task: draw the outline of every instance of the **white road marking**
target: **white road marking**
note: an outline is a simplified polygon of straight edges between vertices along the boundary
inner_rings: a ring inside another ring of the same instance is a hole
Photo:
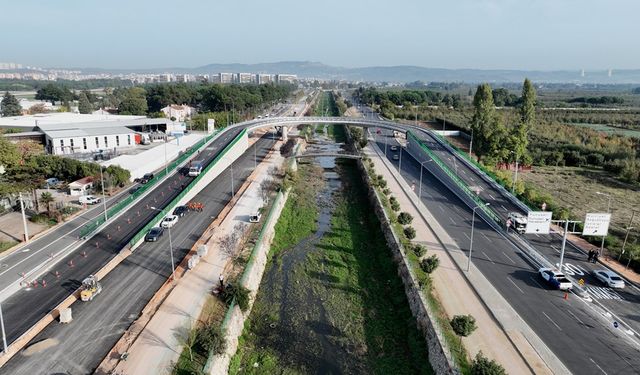
[[[595,361],[591,358],[589,358],[592,363],[594,363],[603,374],[608,375]]]
[[[471,181],[475,181],[476,180],[472,177],[470,177]]]
[[[557,252],[560,253],[560,252],[555,246],[551,245],[549,246]]]
[[[592,286],[588,286],[584,288],[592,297],[600,299],[623,300],[622,296],[613,290],[609,288]]]
[[[455,221],[454,222],[453,218],[449,217],[450,221],[455,225],[457,225]]]
[[[482,252],[489,261],[493,264],[496,264],[491,260],[493,259],[489,258],[487,254],[483,251],[484,252]]]
[[[438,205],[439,209],[443,212],[445,212],[445,209],[440,205]]]
[[[502,252],[504,256],[512,262],[512,264],[516,264],[515,261],[514,261],[508,256],[507,255],[504,251]]]
[[[463,234],[469,241],[470,239],[470,238],[467,234],[463,232]]]
[[[500,206],[506,211],[508,211],[508,209],[503,205]]]
[[[525,294],[525,292],[512,281],[510,277],[507,277],[508,280],[523,294]]]
[[[495,200],[495,197],[490,194],[488,194],[491,199],[494,200]]]
[[[487,241],[492,242],[490,238],[485,235],[485,234],[481,232],[481,234]]]
[[[542,314],[543,313],[548,320],[549,318],[549,322],[550,320],[558,329],[562,331],[562,329],[547,315],[543,310]]]
[[[583,325],[587,325],[581,320],[574,314],[569,310],[567,309],[566,311],[571,315],[579,322]]]

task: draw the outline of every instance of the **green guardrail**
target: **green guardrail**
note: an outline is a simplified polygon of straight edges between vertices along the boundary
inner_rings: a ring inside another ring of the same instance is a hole
[[[197,142],[175,160],[169,164],[167,168],[160,171],[147,183],[143,185],[134,193],[129,195],[124,199],[111,207],[107,211],[107,217],[110,218],[114,216],[134,201],[162,179],[167,173],[167,171],[172,172],[181,164],[203,146],[207,143],[221,131],[219,130],[205,137]],[[83,226],[80,230],[80,237],[85,238],[106,222],[104,215],[101,215]]]
[[[188,185],[163,209],[130,240],[130,246],[134,246],[137,242],[145,236],[147,232],[172,210],[183,197],[207,174],[228,151],[231,148],[244,136],[246,135],[247,130],[243,129],[234,140],[229,143],[204,169],[199,176],[198,176]]]
[[[454,183],[486,213],[491,219],[500,224],[501,222],[500,218],[490,209],[486,205],[484,201],[470,190],[463,180],[461,179],[437,156],[419,139],[410,131],[407,131],[407,138],[419,145],[422,150],[426,152],[429,156],[451,179]]]

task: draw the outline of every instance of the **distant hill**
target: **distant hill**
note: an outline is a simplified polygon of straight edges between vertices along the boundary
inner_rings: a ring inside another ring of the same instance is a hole
[[[607,70],[587,71],[582,75],[580,70],[571,71],[565,70],[549,71],[505,70],[456,69],[429,68],[416,66],[382,66],[351,68],[330,66],[318,62],[298,61],[286,61],[282,62],[251,64],[241,64],[237,63],[223,64],[211,64],[195,68],[138,69],[134,70],[80,69],[84,72],[105,72],[122,73],[126,72],[145,73],[161,73],[166,72],[177,73],[208,74],[222,72],[277,73],[297,74],[300,78],[310,78],[376,82],[399,82],[403,83],[416,81],[433,82],[497,82],[501,83],[520,82],[527,77],[537,82],[558,83],[579,83],[634,84],[640,83],[640,69],[630,70],[613,70],[610,78]]]

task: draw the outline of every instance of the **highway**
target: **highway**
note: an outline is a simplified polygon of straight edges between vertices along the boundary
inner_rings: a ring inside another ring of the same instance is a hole
[[[568,240],[564,257],[563,271],[577,280],[582,279],[586,282],[585,286],[591,297],[631,327],[635,332],[635,336],[640,336],[640,289],[632,284],[627,284],[624,289],[613,289],[606,286],[591,275],[594,270],[606,268],[602,265],[587,262],[587,254]],[[416,135],[424,141],[430,149],[458,175],[473,190],[479,188],[481,197],[485,202],[489,202],[492,209],[505,222],[509,212],[520,212],[526,216],[526,212],[506,196],[508,193],[483,179],[459,157],[454,161],[455,156],[446,148],[436,141],[433,135],[425,132],[417,132]],[[527,234],[522,236],[542,255],[553,264],[559,265],[562,242],[562,235],[555,232],[547,235],[537,234]]]
[[[8,343],[12,342],[49,312],[79,287],[82,280],[102,267],[122,249],[136,233],[158,213],[149,207],[163,208],[182,190],[182,184],[189,184],[194,178],[174,173],[160,183],[148,194],[142,197],[125,213],[111,222],[92,238],[84,243],[75,251],[64,258],[49,272],[40,278],[46,280],[46,288],[41,285],[36,288],[22,289],[5,300],[2,306],[6,328]],[[207,165],[241,130],[231,129],[218,137],[201,153],[193,157],[206,160]]]
[[[640,373],[640,358],[637,354],[637,347],[630,345],[625,334],[604,326],[603,321],[595,318],[588,305],[575,296],[564,301],[562,292],[548,289],[543,283],[529,260],[510,242],[476,216],[474,239],[473,263],[545,343],[574,374],[619,374]],[[456,197],[425,168],[423,172],[422,200],[441,225],[463,250],[468,251],[470,239],[471,209]],[[387,157],[397,166],[400,162],[393,159],[393,155],[402,152],[402,175],[411,186],[414,182],[417,190],[420,173],[420,165],[400,147],[399,151],[392,152],[387,149]],[[385,141],[390,145],[398,143],[386,131],[375,137],[378,145],[384,153]]]
[[[150,299],[171,274],[168,234],[166,229],[159,242],[151,243],[146,242],[102,280],[103,292],[90,302],[76,302],[72,307],[74,319],[70,324],[51,323],[33,342],[49,338],[60,340],[58,345],[32,356],[17,355],[0,369],[0,374],[50,374],[54,373],[77,374],[85,374],[93,371]],[[231,174],[228,168],[192,200],[206,203],[203,212],[189,212],[171,229],[174,249],[174,257],[177,265],[231,198]],[[254,150],[251,146],[233,165],[233,176],[236,189],[242,185],[254,168]],[[267,135],[258,141],[256,149],[259,163],[264,158],[275,142]]]

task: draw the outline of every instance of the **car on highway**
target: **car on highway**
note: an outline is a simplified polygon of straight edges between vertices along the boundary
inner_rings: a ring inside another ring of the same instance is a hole
[[[390,147],[391,151],[396,151],[398,150],[398,146],[394,145],[393,145]]]
[[[565,275],[555,270],[548,268],[543,267],[539,269],[539,273],[542,278],[552,287],[556,289],[563,290],[568,290],[572,289],[572,285],[571,281],[567,279]]]
[[[178,206],[174,209],[173,214],[174,215],[179,217],[183,217],[189,210],[186,206],[182,205],[183,206]]]
[[[78,200],[80,204],[86,204],[90,205],[97,204],[101,202],[100,198],[98,198],[92,195],[87,195],[85,196],[80,196]]]
[[[140,185],[135,185],[137,186],[132,187],[129,191],[130,194],[135,194],[139,189],[140,191],[141,187]]]
[[[600,281],[606,285],[611,288],[616,288],[620,289],[625,287],[624,280],[618,275],[612,271],[605,269],[601,269],[593,271],[594,276]]]
[[[143,176],[143,177],[135,179],[134,182],[145,184],[147,183],[154,178],[154,174],[152,173],[148,173],[144,175]]]
[[[525,216],[517,212],[509,212],[508,215],[508,222],[510,227],[517,231],[517,232],[522,234],[525,233],[528,220]]]
[[[173,227],[178,221],[179,219],[177,215],[172,215],[169,215],[164,218],[161,223],[161,227],[166,229],[169,228]]]
[[[165,230],[161,227],[154,227],[149,230],[149,231],[145,237],[145,241],[150,242],[155,242],[159,240],[159,238],[163,235],[164,231]]]

